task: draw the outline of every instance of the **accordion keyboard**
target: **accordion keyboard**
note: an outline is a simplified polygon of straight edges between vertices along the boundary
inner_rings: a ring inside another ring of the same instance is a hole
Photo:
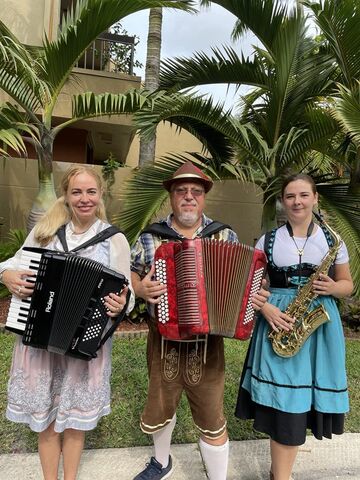
[[[22,298],[13,295],[11,301],[6,324],[6,328],[16,333],[23,334],[25,329],[27,319],[29,312],[32,297]],[[24,249],[22,253],[20,264],[18,268],[20,270],[31,270],[34,272],[35,276],[28,279],[30,281],[35,282],[36,277],[40,263],[42,253],[40,248],[37,252],[32,251],[28,251]]]

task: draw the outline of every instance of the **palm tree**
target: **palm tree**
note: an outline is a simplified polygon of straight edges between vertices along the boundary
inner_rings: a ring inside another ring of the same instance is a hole
[[[0,87],[12,100],[0,106],[0,138],[5,144],[20,152],[25,150],[24,140],[32,144],[37,153],[39,164],[39,191],[32,208],[31,223],[49,207],[56,197],[54,189],[52,166],[54,139],[61,130],[82,119],[106,115],[132,113],[148,101],[147,96],[135,91],[117,95],[107,93],[94,95],[91,91],[72,96],[72,118],[58,125],[53,126],[53,112],[59,96],[65,84],[71,76],[74,65],[91,43],[103,32],[109,29],[119,19],[143,9],[162,7],[169,7],[192,11],[193,0],[77,0],[76,5],[63,20],[58,38],[51,42],[46,37],[41,48],[27,47],[21,44],[4,24],[0,21]]]
[[[175,58],[163,62],[160,78],[160,88],[172,92],[171,97],[159,100],[150,112],[144,111],[135,116],[136,125],[142,129],[143,135],[150,136],[160,121],[169,121],[181,128],[185,128],[202,142],[211,160],[204,158],[205,163],[210,163],[219,175],[230,175],[257,183],[265,192],[264,205],[263,228],[267,229],[275,222],[276,190],[279,176],[295,166],[300,166],[308,162],[307,152],[315,148],[327,151],[328,138],[337,132],[337,124],[327,113],[318,99],[327,92],[329,77],[335,69],[330,55],[319,55],[314,52],[314,42],[306,36],[305,17],[301,8],[294,8],[291,12],[278,0],[257,0],[250,2],[243,0],[219,0],[214,2],[225,7],[238,18],[233,35],[238,36],[250,29],[264,46],[255,48],[253,59],[241,57],[231,47],[225,47],[224,51],[214,48],[211,56],[204,53],[197,53],[191,58]],[[223,83],[254,86],[254,90],[243,99],[243,112],[239,118],[225,112],[221,105],[213,105],[210,100],[176,93],[181,90],[211,83]],[[314,154],[314,162],[319,158]]]
[[[360,22],[360,0],[323,0],[319,2],[304,0],[301,2],[310,9],[324,39],[324,46],[332,56],[337,66],[334,79],[334,83],[335,111],[337,103],[336,100],[339,91],[335,84],[339,83],[347,89],[354,92],[357,96],[358,82],[360,78],[360,58],[359,54],[360,48],[359,26]],[[346,149],[348,161],[350,168],[350,190],[355,193],[360,193],[360,151],[358,145],[351,142],[352,132],[349,130],[344,130],[347,135],[343,143],[344,148]]]
[[[161,56],[162,28],[162,8],[154,8],[150,10],[149,17],[149,27],[147,45],[147,54],[145,76],[145,89],[152,92],[158,89],[159,85],[160,60]],[[155,158],[156,138],[155,134],[148,141],[141,137],[140,142],[139,166],[141,167],[149,162],[153,163]]]
[[[160,121],[167,121],[194,134],[203,143],[204,151],[201,155],[186,155],[220,178],[235,178],[256,183],[264,190],[262,229],[267,230],[276,224],[276,200],[279,193],[282,177],[293,171],[319,172],[318,181],[323,204],[331,217],[337,219],[337,227],[349,247],[354,264],[360,260],[359,211],[353,207],[354,195],[349,195],[346,180],[338,178],[345,158],[337,149],[339,124],[332,115],[333,103],[334,79],[338,73],[338,66],[330,49],[323,48],[307,35],[306,17],[300,4],[290,9],[279,0],[214,0],[238,18],[232,35],[236,38],[250,30],[262,45],[254,48],[254,56],[246,59],[229,47],[214,49],[212,55],[197,53],[191,58],[175,58],[163,62],[160,78],[160,88],[170,92],[169,98],[160,97],[152,110],[138,112],[133,119],[144,136],[152,135]],[[172,173],[185,158],[169,156],[156,165],[136,174],[131,180],[124,192],[126,207],[121,217],[122,226],[133,239],[157,211],[167,196],[161,191],[161,180]],[[253,86],[253,90],[241,99],[241,115],[235,116],[225,110],[221,104],[215,105],[209,99],[178,93],[193,86],[217,83]],[[355,280],[360,293],[360,273]],[[202,0],[202,4],[207,5],[213,2]]]

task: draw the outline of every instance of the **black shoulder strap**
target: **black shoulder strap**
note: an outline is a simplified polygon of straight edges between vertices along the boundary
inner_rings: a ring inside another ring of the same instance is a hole
[[[182,238],[177,232],[172,229],[165,223],[160,223],[156,222],[146,227],[141,233],[141,234],[146,233],[148,233],[156,235],[163,239],[183,240],[182,239]]]
[[[149,233],[154,234],[164,239],[179,240],[183,240],[183,237],[178,234],[177,232],[170,228],[167,224],[161,223],[153,223],[144,229],[141,233]],[[218,232],[227,228],[231,229],[230,226],[217,221],[214,221],[209,224],[200,232],[199,237],[202,238],[206,238],[211,236]]]
[[[101,242],[114,235],[118,233],[123,233],[118,227],[111,225],[97,234],[93,237],[87,241],[70,251],[72,252],[76,252],[80,250],[96,244]],[[56,233],[63,247],[65,252],[69,252],[68,246],[67,244],[65,231],[66,225],[62,225]]]
[[[225,228],[231,229],[231,226],[222,223],[217,221],[214,221],[209,224],[200,232],[199,237],[203,238],[207,238],[217,233],[222,230],[227,229]]]

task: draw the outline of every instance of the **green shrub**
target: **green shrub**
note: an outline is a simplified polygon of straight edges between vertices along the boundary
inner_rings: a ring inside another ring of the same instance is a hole
[[[26,231],[22,229],[13,229],[9,231],[5,241],[0,242],[0,263],[14,256],[17,251],[23,244],[25,240],[26,236]],[[8,290],[4,285],[0,284],[0,298],[4,298],[10,294]]]

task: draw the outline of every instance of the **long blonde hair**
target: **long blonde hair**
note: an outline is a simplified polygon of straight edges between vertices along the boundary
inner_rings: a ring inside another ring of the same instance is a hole
[[[70,222],[74,214],[66,201],[66,197],[70,182],[75,176],[84,173],[88,174],[94,178],[102,194],[103,191],[102,180],[100,176],[93,167],[82,165],[76,165],[69,168],[65,173],[61,181],[61,195],[54,204],[44,215],[36,225],[34,231],[35,240],[39,242],[41,246],[46,246],[52,241],[59,227]],[[96,212],[96,216],[101,220],[106,221],[106,216],[105,207],[102,199],[100,199]]]

